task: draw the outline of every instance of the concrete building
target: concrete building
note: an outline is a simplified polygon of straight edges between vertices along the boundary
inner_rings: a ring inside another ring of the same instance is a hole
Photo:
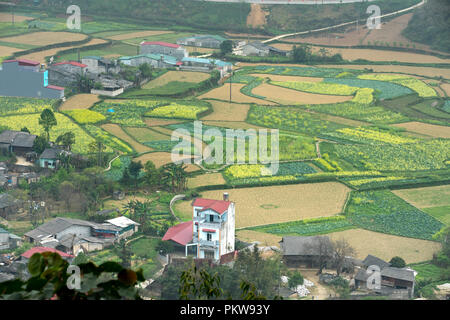
[[[260,41],[255,41],[246,44],[242,46],[240,51],[242,55],[247,56],[267,56],[272,55],[289,56],[290,52],[279,49],[265,44]]]
[[[175,57],[177,60],[181,60],[183,58],[188,56],[187,50],[181,46],[177,44],[170,43],[158,41],[145,41],[140,43],[140,54],[148,54],[167,55]]]
[[[193,35],[195,36],[181,38],[177,40],[177,44],[182,45],[208,48],[219,49],[222,42],[226,41],[227,39],[223,37],[216,35]]]
[[[193,221],[185,222],[168,229],[162,240],[167,241],[171,241],[178,245],[185,248],[186,257],[190,248],[194,249],[196,257],[200,259],[210,259],[218,261],[224,256],[234,252],[235,250],[235,203],[228,201],[228,194],[224,194],[224,200],[218,200],[197,198],[192,202],[193,212]]]
[[[201,58],[191,57],[186,57],[181,60],[182,64],[180,67],[181,70],[185,70],[205,72],[210,72],[214,70],[218,70],[223,78],[227,73],[232,72],[232,64],[228,62],[221,61],[221,60]]]
[[[65,62],[55,63],[48,67],[49,75],[49,83],[53,85],[64,86],[69,86],[73,85],[77,81],[80,76],[84,76],[86,73],[88,65],[73,61],[63,61]]]
[[[23,59],[19,59],[17,60],[9,60],[3,61],[0,71],[0,96],[23,97],[39,98],[58,99],[62,99],[64,96],[64,88],[52,85],[49,84],[49,79],[48,70],[45,70],[41,67],[39,62]]]
[[[319,264],[329,260],[332,256],[331,244],[330,239],[326,236],[286,236],[279,242],[283,255],[283,262],[289,267],[303,267],[310,268],[319,267]]]
[[[182,64],[177,60],[177,58],[169,55],[161,54],[140,54],[142,55],[130,56],[125,56],[118,59],[118,61],[126,65],[133,66],[137,67],[145,63],[146,63],[155,68],[162,68],[175,67]]]
[[[83,57],[81,60],[83,65],[86,65],[86,72],[97,75],[103,73],[116,73],[120,72],[120,66],[116,61],[97,56],[86,56],[88,57]]]
[[[22,242],[20,237],[17,236],[11,233],[0,227],[0,250],[5,250],[14,249],[21,245]]]
[[[55,148],[48,148],[43,151],[39,158],[39,166],[42,168],[56,169],[58,167],[60,160],[61,155],[65,154],[63,153],[70,154],[67,151]]]

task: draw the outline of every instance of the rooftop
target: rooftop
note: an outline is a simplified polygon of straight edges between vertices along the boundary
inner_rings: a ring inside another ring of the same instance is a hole
[[[5,130],[0,135],[0,143],[10,144],[14,147],[24,147],[29,148],[33,147],[34,141],[35,140],[37,136],[36,135],[32,135],[26,132],[17,131]]]
[[[123,228],[127,227],[131,225],[140,225],[140,224],[124,216],[123,216],[105,221],[113,225]]]
[[[284,236],[280,242],[281,249],[283,250],[283,255],[318,255],[320,241],[324,241],[326,243],[330,243],[330,239],[326,236]]]
[[[363,261],[363,264],[366,268],[373,265],[376,265],[382,269],[391,265],[387,262],[379,258],[369,254]]]
[[[202,207],[201,211],[209,210],[210,209],[220,214],[222,214],[226,212],[232,202],[228,201],[220,200],[208,199],[200,198],[196,198],[192,203],[193,208],[194,207]]]
[[[61,257],[66,258],[73,258],[74,256],[55,249],[54,248],[42,247],[35,247],[31,249],[22,254],[21,256],[29,259],[32,255],[36,253],[51,252],[58,253]]]
[[[23,59],[17,59],[15,60],[7,60],[3,61],[3,63],[7,63],[18,62],[19,65],[24,66],[37,66],[41,63],[33,60]]]
[[[39,240],[46,237],[54,235],[65,230],[70,227],[74,225],[86,226],[95,227],[95,224],[90,222],[78,219],[62,218],[58,217],[42,225],[35,229],[25,233],[25,236],[35,239]]]
[[[77,66],[83,68],[88,67],[86,66],[88,65],[84,64],[78,62],[72,61],[64,61],[62,62],[57,63],[51,65],[53,66],[64,65],[70,64],[69,65]]]
[[[167,47],[173,48],[177,48],[181,47],[180,45],[166,42],[158,41],[144,41],[140,43],[142,44],[140,45],[157,45]]]
[[[165,241],[171,240],[182,245],[185,245],[192,241],[193,235],[193,221],[187,221],[189,222],[184,222],[174,226],[168,229],[162,240]]]

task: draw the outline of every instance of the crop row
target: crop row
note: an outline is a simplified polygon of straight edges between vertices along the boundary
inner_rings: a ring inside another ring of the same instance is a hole
[[[203,106],[189,105],[184,105],[176,103],[171,103],[171,104],[164,106],[157,107],[150,111],[144,114],[145,116],[152,117],[171,118],[188,119],[192,120],[197,119],[198,115],[202,112],[208,110],[208,107]]]
[[[109,150],[110,152],[111,150],[112,149],[117,150],[126,153],[132,153],[133,149],[128,145],[118,138],[112,135],[106,131],[96,126],[87,124],[89,125],[85,125],[85,128],[89,133],[92,136],[96,139],[101,141],[106,145]]]
[[[319,94],[335,95],[339,95],[348,96],[355,94],[358,88],[340,84],[321,82],[311,82],[301,81],[303,82],[295,81],[271,81],[270,83],[278,86],[296,90],[301,91]]]
[[[77,122],[81,124],[91,124],[101,122],[106,120],[105,116],[97,112],[89,110],[83,109],[77,109],[73,110],[70,110],[63,112],[68,115],[72,118]]]
[[[386,143],[395,145],[399,144],[412,143],[419,141],[416,139],[405,137],[399,135],[395,135],[391,133],[369,128],[357,127],[355,128],[344,128],[338,129],[334,132],[330,133],[327,133],[327,135],[359,143],[377,144],[382,143]]]
[[[21,114],[37,113],[41,113],[45,109],[51,109],[56,100],[45,99],[14,97],[0,97],[0,115],[3,116]]]

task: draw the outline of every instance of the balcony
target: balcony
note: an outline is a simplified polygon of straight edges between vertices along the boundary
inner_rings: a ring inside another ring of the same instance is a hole
[[[215,241],[201,240],[203,239],[197,240],[199,239],[193,239],[193,243],[197,243],[201,246],[216,248],[219,247],[220,244],[219,241]]]

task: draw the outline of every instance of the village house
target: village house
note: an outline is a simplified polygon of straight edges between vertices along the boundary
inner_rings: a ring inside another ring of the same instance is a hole
[[[223,200],[197,198],[192,202],[193,212],[193,220],[179,224],[169,229],[163,237],[162,241],[170,241],[180,248],[184,248],[185,256],[188,256],[189,249],[192,248],[191,252],[199,259],[211,259],[215,261],[220,261],[220,259],[227,255],[234,254],[235,248],[235,203],[228,200],[228,194],[225,192]]]
[[[57,253],[65,260],[69,262],[70,263],[74,257],[74,255],[68,254],[64,252],[57,250],[53,248],[45,247],[34,247],[21,254],[20,259],[20,261],[27,263],[28,263],[29,259],[36,253],[50,252]]]
[[[263,43],[260,41],[255,41],[246,44],[241,47],[241,54],[245,56],[267,56],[274,55],[285,56],[289,56],[291,52],[287,51],[281,50]]]
[[[332,253],[330,249],[331,245],[330,239],[326,236],[284,236],[280,242],[279,241],[283,256],[283,262],[289,267],[301,267],[312,268],[319,267],[319,261],[329,261],[332,257]]]
[[[216,35],[193,35],[195,36],[181,38],[177,40],[177,44],[181,45],[199,47],[218,49],[219,49],[222,42],[226,41],[227,39],[223,37]]]
[[[39,166],[42,168],[57,169],[60,163],[60,159],[64,154],[68,155],[72,153],[69,152],[58,148],[48,148],[43,151],[39,158]]]
[[[57,99],[62,99],[64,96],[64,88],[52,85],[49,84],[49,78],[48,71],[41,67],[40,63],[35,61],[23,59],[16,60],[7,60],[3,61],[0,71],[0,96],[23,97]]]
[[[142,55],[130,56],[125,56],[118,59],[118,61],[126,65],[137,67],[145,63],[146,63],[155,68],[163,68],[176,67],[182,64],[178,61],[176,57],[168,55],[162,54],[140,54]]]
[[[87,75],[86,74],[87,69],[88,65],[84,64],[74,61],[65,61],[63,62],[55,63],[48,66],[49,74],[49,83],[53,85],[64,86],[70,86],[76,83],[79,77]]]
[[[77,219],[64,218],[58,217],[28,232],[24,236],[26,241],[74,254],[81,252],[89,252],[103,249],[110,246],[115,242],[120,239],[128,237],[137,232],[139,224],[125,217],[120,217],[106,221],[103,223],[98,223]]]
[[[232,70],[232,64],[230,63],[219,60],[202,58],[190,57],[186,57],[181,60],[182,64],[180,67],[181,70],[195,71],[204,72],[210,72],[214,70],[218,70],[221,74],[221,78]]]
[[[396,296],[402,298],[410,298],[414,296],[415,278],[416,274],[414,270],[407,268],[399,268],[391,267],[389,263],[377,257],[369,255],[363,260],[363,265],[357,272],[354,278],[355,282],[355,288],[357,289],[373,291],[378,294],[390,296]],[[373,287],[371,288],[368,282],[372,272],[367,272],[367,268],[375,266],[378,267],[380,271],[380,280],[378,289],[376,286],[376,280],[373,276],[371,278]]]
[[[37,136],[26,132],[8,130],[4,130],[0,135],[0,149],[2,149],[17,155],[24,155],[27,153],[32,152],[33,148],[34,142]]]
[[[14,249],[18,247],[22,244],[22,242],[21,238],[11,233],[0,227],[0,250],[3,250]]]
[[[117,73],[121,70],[120,66],[116,61],[109,59],[97,56],[86,56],[81,59],[82,64],[87,66],[86,68],[86,72],[89,73],[97,75],[103,73]]]
[[[159,41],[143,41],[140,45],[140,54],[152,54],[161,55],[161,54],[175,57],[177,60],[181,60],[183,58],[188,56],[187,50],[181,46],[177,44],[170,43]]]
[[[17,213],[17,212],[21,206],[21,202],[17,199],[16,199],[11,195],[7,193],[0,193],[0,217],[1,217],[7,220],[10,215]]]

